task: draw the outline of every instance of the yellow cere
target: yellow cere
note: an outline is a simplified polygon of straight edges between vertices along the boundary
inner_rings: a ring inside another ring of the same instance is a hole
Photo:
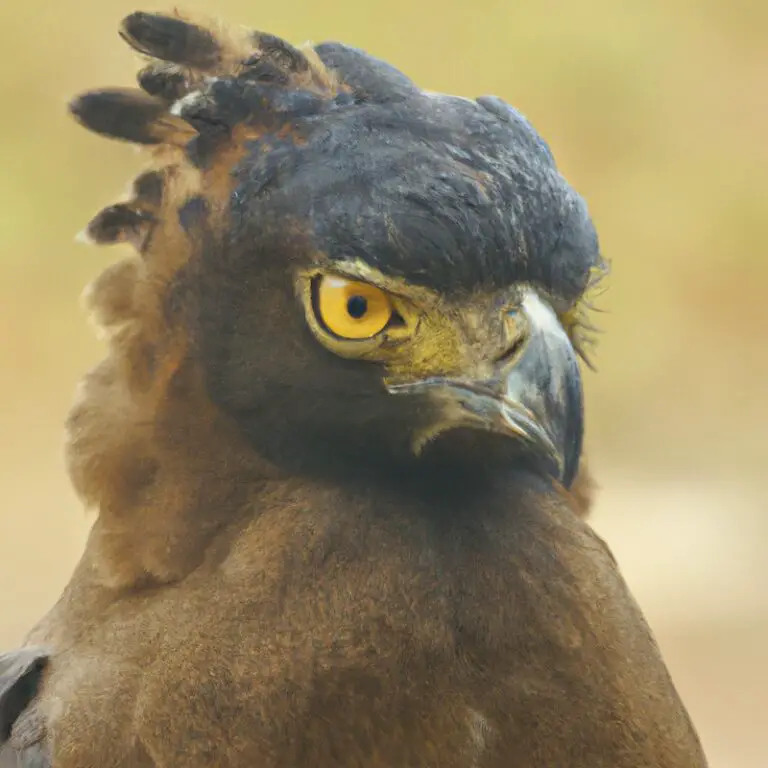
[[[381,332],[389,324],[394,312],[393,304],[387,294],[377,287],[367,283],[349,280],[338,276],[324,276],[320,278],[317,290],[317,312],[320,320],[331,333],[343,339],[363,339],[370,338]]]

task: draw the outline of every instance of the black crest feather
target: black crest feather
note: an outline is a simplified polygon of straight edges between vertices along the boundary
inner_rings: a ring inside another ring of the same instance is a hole
[[[182,144],[191,139],[197,132],[190,124],[167,111],[167,106],[164,102],[137,89],[113,88],[87,92],[70,102],[70,112],[85,127],[99,134],[113,138],[146,145],[165,143]]]
[[[87,226],[86,233],[95,242],[99,244],[111,244],[121,242],[132,242],[139,245],[155,218],[148,212],[125,203],[119,203],[105,208],[96,215]]]
[[[206,71],[213,69],[220,63],[222,52],[219,42],[209,30],[178,18],[164,15],[141,12],[135,12],[124,19],[120,28],[120,35],[129,45],[139,52],[154,58]]]

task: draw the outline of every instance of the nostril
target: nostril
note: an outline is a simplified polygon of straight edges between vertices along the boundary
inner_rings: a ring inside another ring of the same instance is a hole
[[[524,346],[524,342],[525,340],[523,336],[518,336],[508,348],[494,359],[494,363],[504,363],[509,362],[517,357],[521,353]]]

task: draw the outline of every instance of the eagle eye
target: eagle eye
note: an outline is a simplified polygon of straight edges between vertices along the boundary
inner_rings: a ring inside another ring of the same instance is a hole
[[[381,332],[392,322],[396,315],[392,301],[386,292],[371,284],[352,280],[337,275],[319,275],[313,282],[312,291],[313,309],[318,321],[328,332],[341,339],[354,340],[369,339]]]

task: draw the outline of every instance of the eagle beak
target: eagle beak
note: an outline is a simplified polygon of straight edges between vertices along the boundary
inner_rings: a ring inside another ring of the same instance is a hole
[[[490,378],[480,379],[436,376],[413,382],[388,385],[391,393],[426,394],[440,402],[445,421],[436,432],[442,432],[453,427],[473,427],[507,435],[522,441],[546,463],[551,474],[566,487],[570,487],[578,471],[583,437],[583,400],[581,380],[576,352],[552,308],[533,291],[528,289],[520,305],[524,330],[514,355],[497,363]]]

